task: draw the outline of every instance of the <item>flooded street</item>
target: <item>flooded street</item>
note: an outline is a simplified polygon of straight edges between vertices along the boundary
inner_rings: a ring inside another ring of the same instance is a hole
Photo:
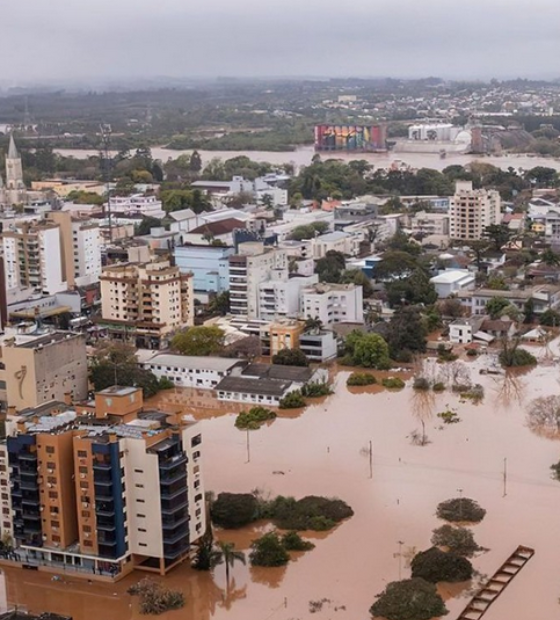
[[[185,592],[185,608],[166,614],[164,618],[187,620],[284,620],[309,619],[368,620],[368,609],[388,582],[409,576],[407,558],[412,551],[429,548],[432,530],[443,523],[434,516],[438,502],[460,495],[475,499],[488,511],[485,520],[472,528],[477,542],[490,550],[472,560],[476,570],[490,576],[520,544],[535,548],[536,554],[485,616],[485,620],[548,619],[559,617],[560,484],[550,478],[550,465],[560,460],[560,443],[534,435],[525,425],[525,404],[534,397],[558,393],[559,366],[541,366],[528,373],[511,376],[477,375],[485,360],[467,363],[474,381],[484,384],[485,398],[478,406],[448,391],[439,394],[414,392],[410,386],[396,392],[378,388],[346,388],[347,370],[337,373],[335,395],[250,433],[250,463],[247,454],[246,433],[235,429],[231,404],[218,408],[205,392],[167,392],[158,397],[160,404],[180,406],[199,417],[203,435],[206,490],[246,492],[259,488],[264,494],[339,496],[353,508],[356,515],[330,532],[310,535],[317,546],[280,569],[252,568],[236,563],[227,589],[223,565],[212,574],[195,572],[185,565],[173,571],[164,582]],[[126,592],[127,587],[145,575],[139,572],[114,585],[91,584],[69,576],[70,583],[52,582],[48,574],[10,569],[6,571],[8,601],[36,611],[67,613],[80,620],[102,616],[104,620],[140,618],[136,602]],[[245,550],[268,524],[258,524],[249,529],[217,532],[217,537]],[[448,599],[449,619],[454,619],[469,599],[465,595]],[[451,407],[462,420],[456,424],[443,424],[436,414]],[[420,430],[423,420],[429,445],[412,445],[411,432]],[[311,614],[309,602],[327,599],[321,610]],[[373,441],[373,475],[370,479],[368,448]],[[507,481],[504,486],[504,459],[507,459]],[[447,589],[448,596],[461,592],[459,588]]]

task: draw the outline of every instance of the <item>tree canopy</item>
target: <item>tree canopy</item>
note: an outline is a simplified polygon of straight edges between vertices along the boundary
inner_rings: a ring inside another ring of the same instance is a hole
[[[473,567],[469,560],[451,551],[445,552],[436,547],[432,547],[426,551],[418,553],[413,559],[411,563],[411,571],[413,579],[418,577],[432,583],[443,582],[461,582],[471,579],[473,572]]]
[[[172,349],[183,355],[196,356],[210,356],[220,354],[224,348],[225,334],[223,330],[216,326],[194,326],[178,332],[172,339],[170,344]]]
[[[379,596],[378,600],[370,607],[370,613],[376,617],[381,617],[387,620],[430,620],[448,613],[442,598],[437,591],[435,585],[420,578],[414,578],[390,583]]]

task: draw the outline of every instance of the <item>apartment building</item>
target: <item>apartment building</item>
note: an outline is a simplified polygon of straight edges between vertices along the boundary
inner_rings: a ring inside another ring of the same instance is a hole
[[[259,296],[257,314],[256,318],[264,320],[273,320],[281,317],[298,318],[300,310],[301,293],[303,289],[318,283],[318,274],[307,276],[296,274],[289,274],[288,268],[271,270],[267,280],[259,284]]]
[[[64,277],[61,247],[60,227],[54,223],[34,224],[25,223],[19,226],[15,230],[2,233],[2,244],[6,282],[8,290],[17,288],[34,290],[49,295],[66,290],[67,283]]]
[[[102,269],[101,260],[99,224],[86,217],[73,216],[70,211],[52,211],[46,214],[47,220],[59,226],[63,274],[63,279],[67,282],[68,287],[89,285],[98,282]]]
[[[6,452],[11,481],[9,514],[4,514],[2,533],[11,531],[17,548],[26,555],[26,564],[39,566],[62,566],[66,570],[119,578],[137,568],[163,574],[188,557],[191,546],[206,530],[201,462],[202,440],[198,426],[165,412],[144,410],[141,389],[115,386],[97,394],[95,409],[88,405],[72,408],[58,402],[23,412],[15,421],[15,432],[6,438],[0,457]],[[4,522],[12,525],[4,531]]]
[[[470,181],[457,181],[454,196],[450,199],[449,222],[449,234],[452,239],[471,240],[477,240],[483,238],[486,226],[500,223],[501,219],[500,211],[501,203],[499,192],[492,190],[474,190]]]
[[[140,264],[130,263],[113,265],[104,269],[100,277],[102,302],[102,318],[100,322],[107,327],[110,337],[134,342],[140,348],[160,348],[165,342],[165,337],[175,329],[194,324],[193,280],[191,274],[182,274],[177,266],[172,266],[168,259]]]
[[[288,255],[286,251],[264,246],[263,242],[247,242],[239,244],[238,254],[229,257],[229,275],[230,309],[232,314],[251,319],[259,318],[260,306],[260,285],[269,280],[274,270],[288,270]]]
[[[193,280],[194,292],[197,297],[207,297],[211,293],[219,294],[229,289],[229,256],[234,253],[234,249],[230,247],[192,246],[176,246],[173,251],[176,264],[183,273],[193,273]]]
[[[85,336],[66,332],[53,332],[39,337],[16,343],[15,339],[5,340],[2,346],[2,355],[1,359],[3,367],[0,371],[0,381],[6,385],[7,406],[20,410],[36,407],[53,400],[63,401],[69,395],[76,400],[86,398],[88,389],[88,375]]]
[[[302,290],[302,314],[304,319],[319,319],[325,327],[337,323],[363,323],[363,291],[361,286],[353,284],[331,284],[321,283]]]
[[[449,215],[446,213],[435,213],[423,211],[419,211],[409,217],[409,225],[412,235],[435,236],[449,237]]]
[[[110,196],[110,204],[111,212],[116,213],[130,215],[139,215],[145,217],[149,217],[160,218],[165,216],[165,211],[163,210],[162,203],[156,196],[152,195],[135,194],[130,196]],[[109,206],[105,203],[104,207],[105,209]]]

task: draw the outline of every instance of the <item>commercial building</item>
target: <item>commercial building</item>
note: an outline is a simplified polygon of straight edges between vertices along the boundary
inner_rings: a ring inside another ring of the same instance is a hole
[[[0,456],[7,454],[7,463],[10,474],[10,510],[3,520],[10,523],[16,547],[26,564],[40,568],[54,566],[69,572],[85,572],[91,578],[97,575],[119,577],[137,569],[164,574],[189,556],[191,544],[203,535],[206,528],[201,463],[202,440],[198,426],[173,414],[143,409],[142,389],[116,386],[96,394],[95,403],[87,403],[73,407],[55,402],[22,412],[13,420],[15,427],[6,440]]]
[[[336,251],[348,256],[354,257],[359,255],[362,242],[364,238],[363,233],[348,233],[340,231],[328,233],[314,238],[310,241],[313,259],[317,260],[324,258],[329,251]]]
[[[111,213],[116,214],[123,214],[131,216],[136,216],[160,218],[165,217],[165,211],[163,210],[162,203],[156,196],[152,195],[136,194],[124,197],[120,196],[110,196],[110,205]],[[104,206],[105,210],[108,206],[107,204]]]
[[[300,388],[315,377],[315,373],[310,368],[304,367],[261,364],[254,363],[242,368],[237,368],[220,382],[216,387],[219,400],[270,406],[278,406],[281,400],[290,392]]]
[[[449,269],[441,272],[436,276],[432,277],[430,281],[434,286],[439,298],[446,298],[459,292],[465,290],[472,290],[475,285],[475,274],[467,270]]]
[[[178,246],[173,249],[175,263],[183,274],[192,273],[194,292],[195,296],[207,296],[211,293],[218,294],[228,290],[229,284],[229,256],[234,253],[234,249],[227,247],[194,246]]]
[[[102,318],[99,322],[107,327],[110,337],[121,340],[131,341],[141,348],[160,348],[164,343],[165,337],[175,329],[186,326],[192,326],[194,322],[193,282],[191,274],[182,274],[177,266],[172,266],[167,259],[148,263],[133,263],[119,264],[105,268],[101,276]]]
[[[138,363],[144,368],[150,371],[159,378],[166,378],[173,382],[176,387],[204,389],[214,389],[221,380],[231,372],[233,368],[247,363],[231,358],[189,356],[166,354],[159,354]]]
[[[259,285],[259,304],[256,318],[272,321],[280,317],[298,318],[300,312],[301,296],[302,290],[318,282],[317,274],[305,276],[296,273],[290,274],[288,268],[271,270],[268,279]]]
[[[508,303],[516,307],[520,312],[524,312],[528,302],[532,301],[533,313],[537,315],[541,314],[549,309],[560,310],[560,286],[551,284],[544,284],[526,288],[509,290],[479,289],[472,291],[462,291],[457,295],[464,307],[473,315],[486,314],[486,304],[492,299],[497,297],[505,299]]]
[[[88,386],[88,375],[85,338],[83,335],[66,332],[54,332],[16,344],[15,340],[5,340],[2,349],[2,363],[4,367],[0,372],[0,379],[5,381],[8,406],[14,407],[18,410],[36,407],[53,400],[64,401],[69,395],[75,399],[82,399],[87,396]]]
[[[302,315],[304,319],[319,319],[325,327],[337,323],[363,323],[363,291],[361,286],[353,284],[325,284],[321,283],[302,290]]]
[[[477,240],[483,237],[487,226],[499,224],[501,220],[500,210],[501,206],[501,201],[499,192],[495,190],[473,189],[471,181],[457,181],[455,193],[450,202],[449,219],[449,234],[452,239],[465,240]]]
[[[409,224],[410,230],[413,235],[430,236],[437,235],[435,236],[449,237],[449,215],[446,213],[435,213],[423,211],[419,211],[409,218]]]

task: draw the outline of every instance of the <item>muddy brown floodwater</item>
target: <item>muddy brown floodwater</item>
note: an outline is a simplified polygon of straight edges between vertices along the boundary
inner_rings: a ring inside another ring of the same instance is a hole
[[[185,565],[172,572],[164,582],[185,592],[186,607],[165,615],[165,620],[305,620],[368,620],[370,604],[388,582],[409,575],[407,560],[413,551],[428,548],[432,530],[442,524],[433,515],[438,502],[459,495],[475,498],[488,511],[485,520],[473,528],[477,542],[490,551],[473,559],[476,570],[491,575],[519,544],[535,548],[536,554],[487,613],[485,620],[551,619],[559,616],[560,483],[550,479],[550,465],[560,459],[560,443],[533,434],[525,425],[525,406],[532,398],[559,392],[559,366],[541,366],[528,373],[505,376],[478,376],[478,368],[488,363],[483,358],[469,365],[474,380],[485,385],[485,398],[481,404],[464,401],[450,392],[418,395],[410,387],[394,392],[375,388],[349,391],[346,386],[347,371],[337,373],[335,394],[290,417],[282,417],[250,435],[251,457],[247,463],[246,434],[235,429],[231,405],[217,406],[202,392],[177,391],[159,395],[158,403],[184,407],[201,419],[207,490],[245,492],[258,488],[267,493],[300,496],[312,494],[340,497],[352,506],[356,514],[331,532],[314,536],[315,550],[300,555],[286,567],[278,569],[255,569],[238,564],[232,570],[233,579],[227,592],[223,566],[213,573],[197,573]],[[49,575],[6,569],[8,602],[36,610],[71,614],[77,620],[124,620],[140,617],[135,603],[125,589],[144,574],[133,575],[115,585],[88,584],[69,576],[68,583],[51,581]],[[246,550],[267,524],[258,524],[242,531],[218,531],[218,537]],[[467,601],[463,587],[445,589],[450,620],[456,617]],[[457,411],[461,423],[444,425],[436,414],[449,407]],[[412,445],[410,434],[421,429],[422,420],[429,443],[424,446]],[[311,614],[309,602],[328,598],[321,610]],[[369,474],[368,441],[373,443],[373,478]],[[507,458],[507,484],[504,495],[503,461]]]

